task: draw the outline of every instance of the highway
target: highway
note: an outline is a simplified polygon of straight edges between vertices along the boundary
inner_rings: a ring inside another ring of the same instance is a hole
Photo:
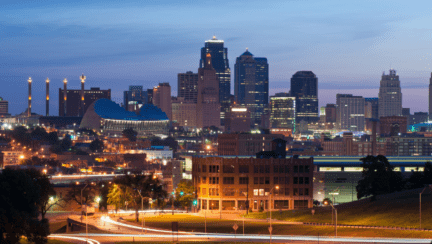
[[[172,231],[152,228],[144,228],[116,221],[104,216],[99,219],[89,221],[89,224],[96,226],[100,229],[113,234],[106,234],[100,233],[96,234],[92,233],[88,234],[89,244],[113,244],[117,242],[128,241],[173,241],[173,239],[181,241],[197,241],[201,242],[212,241],[225,241],[228,243],[234,243],[237,241],[270,242],[270,235],[256,235],[250,234],[242,235],[210,233],[188,232],[180,231],[174,235]],[[398,243],[414,244],[431,243],[431,239],[383,238],[371,238],[349,237],[329,237],[307,236],[300,236],[272,235],[272,241],[275,243],[299,243],[310,244],[315,243],[328,244],[357,243],[381,243],[385,244]],[[70,235],[57,235],[49,236],[52,238],[59,239],[81,243],[86,240],[86,233]],[[79,238],[77,239],[67,239],[69,238]]]

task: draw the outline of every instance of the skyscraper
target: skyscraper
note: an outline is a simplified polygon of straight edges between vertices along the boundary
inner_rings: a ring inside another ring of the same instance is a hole
[[[379,96],[379,117],[396,116],[402,116],[402,95],[400,85],[399,77],[394,69],[390,69],[389,75],[387,75],[383,72],[382,78],[380,82]]]
[[[198,74],[191,71],[189,71],[185,73],[179,73],[178,76],[178,92],[177,97],[182,98],[186,101],[191,101],[195,103],[197,102],[198,84]]]
[[[261,123],[261,117],[264,111],[264,107],[268,104],[269,88],[268,64],[266,58],[254,58],[252,54],[247,50],[243,54],[236,59],[235,70],[235,83],[234,85],[235,99],[238,104],[247,107],[251,114],[251,127],[258,128]]]
[[[270,106],[271,110],[270,115],[270,125],[272,132],[278,130],[287,129],[291,135],[295,132],[295,128],[296,120],[295,122],[296,114],[295,116],[296,108],[296,98],[291,96],[287,93],[278,93],[270,97]],[[288,133],[280,133],[286,135]]]
[[[164,112],[165,112],[170,121],[171,119],[172,121],[172,109],[171,90],[171,86],[167,83],[159,83],[159,85],[153,89],[153,104],[158,107]]]
[[[431,75],[429,87],[429,109],[428,107],[429,111],[428,109],[429,113],[429,120],[432,120],[432,72]]]
[[[364,115],[365,103],[365,99],[360,96],[354,96],[351,94],[336,94],[337,112],[337,125],[340,130],[360,131],[364,131],[365,119]]]
[[[8,115],[8,101],[2,99],[4,98],[0,97],[0,116],[3,116]]]
[[[143,86],[134,85],[130,85],[128,91],[124,91],[123,105],[125,109],[125,110],[135,112],[139,111],[142,105],[147,103],[148,99],[147,92],[143,90]]]
[[[373,98],[365,98],[365,118],[375,119],[379,119],[379,113],[378,115],[379,107],[379,99],[375,97]]]
[[[198,73],[199,80],[198,81],[197,107],[196,111],[197,127],[202,128],[211,126],[215,126],[219,127],[221,122],[220,117],[221,106],[219,100],[219,80],[215,70],[212,65],[212,61],[211,54],[207,52],[206,56],[206,60],[203,68],[199,68]]]
[[[312,122],[316,122],[319,120],[318,107],[318,80],[315,74],[311,71],[298,71],[292,76],[291,81],[291,96],[296,97],[296,122],[304,121],[309,123]]]
[[[206,54],[210,52],[212,65],[215,70],[218,77],[219,87],[219,100],[221,104],[221,124],[224,125],[225,112],[229,111],[230,103],[230,91],[231,73],[229,65],[227,50],[224,46],[224,40],[218,40],[215,35],[211,40],[205,41],[205,46],[201,50],[200,68],[205,68]]]

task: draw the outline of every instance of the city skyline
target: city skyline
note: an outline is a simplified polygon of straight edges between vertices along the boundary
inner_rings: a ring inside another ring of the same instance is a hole
[[[319,106],[335,102],[335,93],[346,93],[368,97],[377,97],[381,73],[392,68],[396,69],[400,77],[403,96],[403,107],[410,107],[412,112],[428,111],[427,92],[431,71],[430,31],[426,23],[431,23],[426,7],[418,9],[408,3],[395,1],[348,3],[338,1],[282,2],[276,1],[264,6],[260,2],[251,1],[246,5],[238,1],[232,1],[217,5],[209,2],[178,4],[170,1],[164,2],[151,1],[144,5],[127,2],[119,6],[113,2],[107,2],[104,7],[83,2],[53,4],[49,1],[37,4],[30,2],[18,3],[6,1],[0,5],[4,14],[0,18],[0,32],[3,36],[0,47],[2,72],[0,82],[5,85],[0,96],[9,101],[9,113],[18,114],[26,109],[26,81],[30,75],[33,80],[33,94],[32,111],[41,114],[45,114],[45,79],[49,76],[51,91],[55,91],[62,86],[62,79],[67,78],[70,89],[79,89],[79,76],[82,72],[87,76],[86,87],[112,88],[112,99],[118,103],[122,103],[122,95],[129,85],[141,85],[145,88],[151,88],[162,82],[169,82],[176,96],[177,74],[196,70],[203,42],[215,36],[226,43],[230,68],[234,66],[235,58],[242,54],[247,46],[256,56],[267,57],[270,67],[269,76],[270,95],[280,92],[289,92],[289,78],[297,71],[310,70],[319,77]],[[58,111],[58,103],[55,94],[51,94],[50,111]],[[259,16],[246,24],[240,19],[252,13]],[[161,17],[167,15],[180,19],[177,24]],[[223,12],[224,19],[205,12],[210,6],[213,14]],[[253,12],[260,6],[260,12]],[[128,18],[121,18],[127,14]]]

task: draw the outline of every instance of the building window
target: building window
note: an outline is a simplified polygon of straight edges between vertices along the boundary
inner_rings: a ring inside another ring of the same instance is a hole
[[[309,173],[310,169],[310,166],[305,166],[305,173]]]
[[[223,165],[223,173],[235,173],[235,169],[234,165]]]
[[[209,172],[212,173],[219,173],[219,165],[210,165],[209,168]]]
[[[202,203],[201,208],[205,210],[207,209],[207,200],[202,200]]]
[[[254,166],[254,173],[259,173],[259,166]]]
[[[260,195],[259,194],[259,189],[254,189],[253,191],[253,195],[256,196]]]
[[[265,180],[265,177],[260,177],[260,184],[264,184]]]
[[[272,172],[276,174],[279,173],[279,166],[278,165],[274,165],[274,172]]]
[[[290,194],[289,188],[285,188],[285,196],[289,196]]]
[[[303,177],[299,177],[299,184],[303,184],[304,180],[304,178]]]
[[[298,166],[294,166],[294,173],[298,173]]]
[[[279,172],[282,173],[289,173],[290,171],[289,165],[285,165],[285,172]],[[281,169],[282,171],[282,167],[281,165]]]
[[[270,173],[270,165],[265,165],[265,173]]]
[[[294,189],[293,194],[294,196],[298,196],[299,192],[298,193],[298,188],[294,188],[293,191]]]
[[[254,184],[259,184],[259,177],[254,177]]]
[[[309,183],[309,177],[305,177],[304,180],[304,184],[308,185]]]
[[[248,195],[247,188],[243,188],[239,189],[239,196],[247,196]]]
[[[305,166],[301,165],[299,167],[299,173],[303,173],[304,171],[304,167]]]
[[[264,165],[260,165],[260,173],[265,173],[265,166]]]
[[[223,177],[223,184],[234,184],[234,177]]]
[[[259,189],[259,196],[264,196],[265,192],[264,189]]]
[[[207,189],[206,188],[202,188],[202,195],[207,195]]]
[[[304,195],[309,196],[309,188],[305,188],[304,191],[305,192]]]
[[[219,184],[219,177],[209,177],[209,184]]]
[[[265,177],[265,184],[270,184],[270,177]]]
[[[235,189],[233,188],[226,188],[222,191],[224,192],[224,196],[235,196]]]
[[[294,184],[298,184],[298,177],[294,177],[293,185]]]
[[[239,173],[249,173],[249,165],[239,165]]]
[[[219,193],[218,188],[210,188],[209,191],[209,195],[212,196],[219,196]]]
[[[273,184],[279,184],[279,178],[278,177],[274,177],[274,181]]]
[[[207,172],[207,165],[202,165],[202,172],[205,173]]]
[[[205,184],[206,184],[207,180],[206,182],[206,177],[202,177],[202,183]]]
[[[248,177],[239,177],[239,184],[248,184],[249,182],[248,181]]]
[[[299,196],[303,196],[303,188],[299,188]]]

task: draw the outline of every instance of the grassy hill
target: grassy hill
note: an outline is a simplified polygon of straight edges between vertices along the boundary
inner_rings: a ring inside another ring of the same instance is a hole
[[[424,189],[416,189],[380,196],[372,203],[369,198],[349,203],[341,204],[336,206],[338,214],[338,224],[355,225],[382,226],[419,228],[419,193]],[[311,209],[305,210],[297,210],[283,211],[281,215],[279,211],[272,211],[272,218],[281,220],[301,222],[332,223],[332,213],[330,205],[329,207],[319,207],[315,208],[315,214],[311,215]],[[432,191],[428,189],[422,195],[422,228],[428,229],[432,229]],[[269,213],[252,213],[245,216],[248,218],[267,218]]]

